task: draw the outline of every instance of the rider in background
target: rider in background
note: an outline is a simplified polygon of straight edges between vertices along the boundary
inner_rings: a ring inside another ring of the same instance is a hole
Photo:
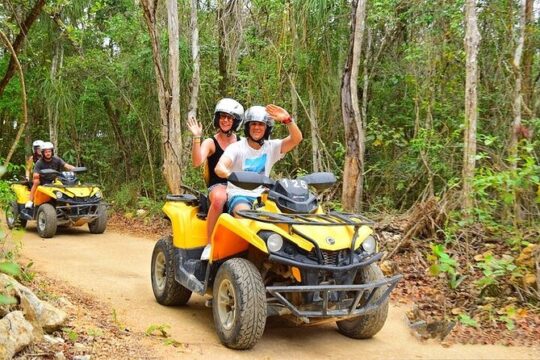
[[[68,164],[63,160],[60,157],[54,156],[54,145],[50,142],[46,142],[42,145],[41,150],[42,158],[38,160],[34,167],[33,176],[33,183],[28,202],[25,205],[26,208],[31,208],[33,205],[34,195],[37,187],[41,184],[53,183],[55,175],[40,175],[39,171],[46,169],[52,169],[60,172],[65,170],[70,171],[76,168],[72,165]]]
[[[224,178],[228,178],[232,171],[250,171],[269,176],[273,165],[301,142],[303,136],[299,128],[286,110],[276,105],[267,105],[266,108],[261,106],[253,106],[246,110],[244,118],[244,131],[246,137],[228,147],[219,161],[215,170],[218,175]],[[254,203],[265,189],[261,186],[253,190],[245,190],[228,183],[227,187],[228,201],[227,205],[229,213],[235,215],[238,210],[251,209]],[[270,139],[274,121],[281,123],[287,127],[289,135],[282,139]]]
[[[30,181],[30,177],[32,170],[32,169],[37,162],[41,157],[41,147],[43,146],[44,142],[41,140],[35,140],[32,145],[32,155],[27,158],[26,162],[25,173],[25,177],[27,181]]]
[[[219,176],[215,172],[215,167],[224,151],[228,146],[238,141],[235,131],[240,128],[244,111],[243,106],[234,99],[224,98],[217,103],[215,109],[213,123],[217,131],[213,136],[208,138],[201,142],[202,132],[202,125],[192,116],[188,121],[188,128],[193,134],[192,157],[193,166],[197,167],[207,162],[206,167],[207,175],[205,179],[208,187],[210,205],[206,219],[207,223],[207,238],[210,242],[211,235],[218,218],[222,212],[227,200],[226,188],[227,180]]]

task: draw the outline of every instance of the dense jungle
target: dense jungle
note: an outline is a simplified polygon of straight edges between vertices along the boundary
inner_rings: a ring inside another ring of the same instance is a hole
[[[99,184],[108,203],[114,230],[152,234],[164,229],[160,213],[166,195],[182,193],[185,186],[205,192],[202,169],[191,164],[192,135],[186,123],[191,115],[203,124],[203,138],[215,134],[213,120],[216,103],[223,98],[234,98],[244,106],[276,104],[289,111],[303,133],[303,142],[274,166],[272,178],[293,178],[315,172],[333,172],[338,182],[320,195],[326,209],[361,213],[375,220],[379,244],[384,252],[382,272],[404,275],[391,299],[414,304],[408,319],[429,324],[443,322],[451,342],[497,343],[538,346],[540,337],[540,13],[540,0],[29,0],[0,0],[0,204],[3,208],[14,199],[9,182],[24,179],[26,162],[36,138],[54,143],[55,153],[71,164],[88,168],[83,180]],[[31,281],[31,270],[8,243],[19,236],[0,228],[0,271]],[[281,138],[287,135],[286,127],[276,123],[271,137]],[[438,337],[438,331],[418,330],[420,337]],[[12,301],[0,292],[0,304]]]

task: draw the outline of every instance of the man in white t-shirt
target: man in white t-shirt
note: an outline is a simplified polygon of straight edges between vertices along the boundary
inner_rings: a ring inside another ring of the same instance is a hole
[[[230,145],[226,148],[215,169],[216,174],[221,177],[226,178],[234,171],[252,171],[269,176],[273,165],[287,153],[298,145],[302,139],[302,133],[287,111],[277,105],[267,105],[266,107],[254,106],[248,109],[244,115],[244,132],[246,137],[237,142]],[[228,201],[228,212],[234,215],[238,210],[251,209],[254,203],[264,190],[262,186],[254,190],[245,190],[228,183],[227,187]],[[290,135],[282,139],[269,139],[275,121],[286,125]]]

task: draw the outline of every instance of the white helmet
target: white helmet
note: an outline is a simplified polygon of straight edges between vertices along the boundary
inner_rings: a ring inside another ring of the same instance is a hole
[[[42,148],[42,147],[44,143],[42,140],[35,140],[32,145],[33,149],[35,150],[36,147]]]
[[[244,109],[242,105],[234,99],[228,98],[224,98],[217,102],[214,113],[214,126],[219,129],[219,113],[225,113],[231,115],[233,118],[233,125],[229,133],[233,131],[238,131],[241,126],[242,122],[242,117],[244,113]]]
[[[246,137],[251,138],[249,131],[249,122],[261,122],[266,124],[266,129],[263,138],[258,141],[262,146],[263,141],[269,139],[274,125],[274,121],[267,112],[265,107],[261,106],[252,106],[246,110],[244,118],[244,133]]]
[[[50,142],[44,142],[42,146],[41,147],[42,155],[44,150],[52,150],[52,155],[54,155],[54,145]]]

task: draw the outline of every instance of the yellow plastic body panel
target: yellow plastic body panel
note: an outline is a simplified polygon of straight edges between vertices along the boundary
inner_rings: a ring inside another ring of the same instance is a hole
[[[235,218],[225,213],[219,217],[211,237],[212,247],[211,262],[230,257],[247,250],[251,244],[262,252],[268,253],[265,241],[257,235],[259,231],[264,230],[272,231],[279,234],[284,238],[307,251],[311,251],[314,245],[303,237],[289,230],[289,226],[282,224],[275,224],[262,222],[249,219]],[[163,210],[172,223],[173,241],[175,247],[189,249],[206,246],[208,242],[206,238],[206,221],[197,217],[197,207],[188,205],[183,202],[166,202]],[[308,237],[317,243],[320,249],[324,250],[335,251],[352,247],[351,243],[354,233],[354,227],[347,225],[339,226],[293,225],[294,230]],[[364,240],[374,232],[369,226],[361,225],[358,231],[358,238],[355,245],[355,249],[359,247]],[[272,201],[267,200],[260,210],[267,212],[280,212]],[[323,213],[319,207],[317,213]]]
[[[208,243],[206,233],[206,221],[202,220],[197,217],[197,207],[188,205],[183,202],[166,202],[163,208],[164,212],[170,220],[172,225],[173,239],[173,243],[175,247],[186,249],[190,249],[204,246]]]
[[[15,194],[17,203],[21,204],[25,204],[29,199],[30,194],[30,190],[27,185],[19,184],[12,184],[11,187]]]
[[[81,186],[79,185],[66,187],[62,186],[41,186],[41,185],[37,187],[36,192],[34,198],[34,203],[36,206],[49,201],[52,199],[56,199],[56,193],[60,191],[68,197],[88,197],[94,195],[101,190],[95,186]]]

